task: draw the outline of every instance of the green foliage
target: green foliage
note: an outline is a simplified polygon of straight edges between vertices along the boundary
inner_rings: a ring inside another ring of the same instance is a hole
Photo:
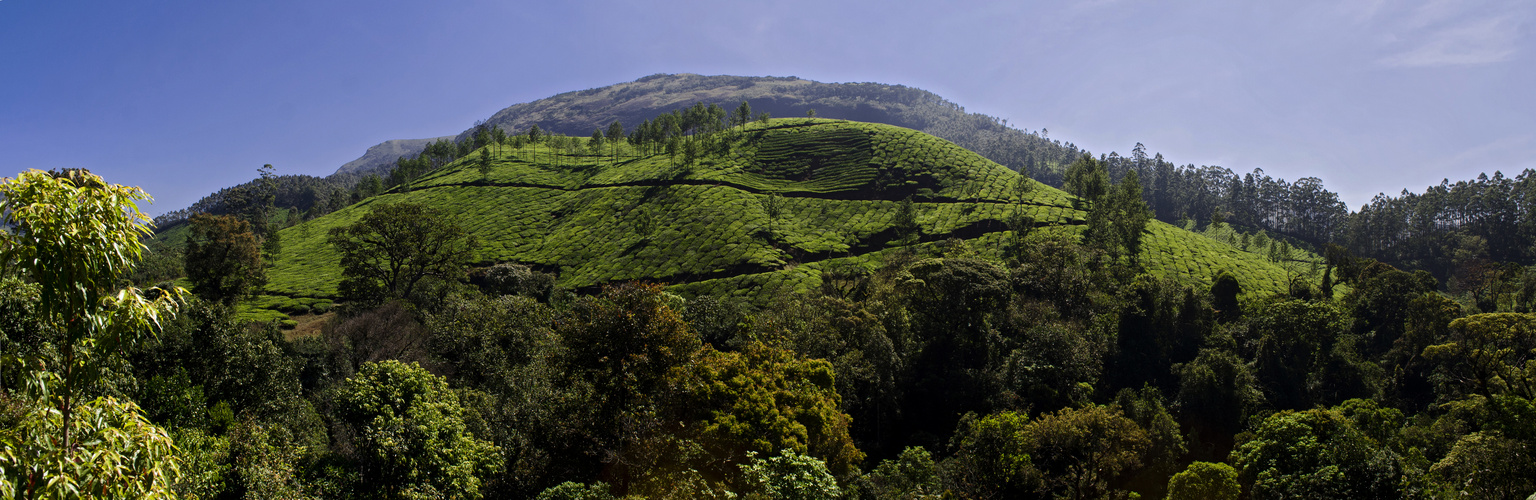
[[[603,399],[602,413],[608,418],[615,418],[635,405],[647,402],[661,389],[666,376],[673,370],[684,365],[701,346],[698,338],[670,305],[660,286],[640,284],[622,284],[605,287],[601,296],[579,298],[556,328],[565,345],[564,363],[572,373],[591,381]]]
[[[492,267],[476,271],[471,274],[471,281],[479,284],[486,293],[492,295],[519,295],[545,301],[549,300],[555,284],[555,277],[549,274],[533,271],[526,266],[503,263]]]
[[[481,498],[483,480],[497,473],[502,466],[500,451],[495,445],[477,438],[466,430],[458,397],[448,388],[445,380],[427,372],[418,365],[391,361],[363,364],[356,376],[348,380],[338,396],[341,418],[356,428],[359,460],[363,462],[363,485],[380,498],[425,498],[436,497]]]
[[[1213,300],[1213,307],[1216,311],[1218,317],[1225,321],[1232,321],[1242,315],[1241,306],[1237,298],[1242,292],[1240,282],[1230,274],[1224,272],[1218,275],[1211,289]]]
[[[925,500],[941,498],[943,490],[939,469],[929,452],[924,447],[908,447],[894,459],[882,460],[874,470],[859,478],[855,491],[849,495],[858,498],[895,499],[910,500]]]
[[[1032,461],[1044,477],[1045,489],[1055,495],[1062,495],[1079,498],[1094,498],[1108,493],[1110,483],[1123,473],[1136,469],[1144,463],[1146,453],[1152,444],[1145,431],[1115,408],[1090,404],[1081,408],[1067,408],[1040,417],[1029,425],[1027,432],[1033,442],[1031,450]]]
[[[1259,339],[1254,362],[1256,374],[1270,396],[1269,401],[1278,408],[1287,409],[1309,408],[1316,404],[1335,404],[1354,397],[1374,397],[1383,377],[1380,367],[1372,362],[1360,359],[1352,337],[1342,335],[1346,328],[1345,315],[1332,303],[1289,300],[1269,304],[1264,310],[1255,312],[1250,335]]]
[[[246,420],[230,430],[230,453],[236,456],[234,467],[239,488],[244,490],[245,498],[268,500],[313,498],[307,494],[299,476],[299,462],[305,450],[279,429],[270,428],[258,422]]]
[[[350,299],[368,303],[376,303],[390,298],[417,299],[414,293],[425,278],[452,281],[462,280],[465,265],[477,244],[476,239],[453,221],[441,210],[420,204],[408,202],[376,207],[351,226],[330,229],[328,241],[339,253],[345,279],[340,284],[341,293]]]
[[[198,214],[191,217],[189,224],[191,232],[185,244],[185,263],[186,275],[193,285],[193,292],[205,300],[231,304],[259,289],[266,283],[265,266],[258,240],[247,222],[233,217]]]
[[[1193,438],[1209,442],[1237,433],[1250,415],[1263,406],[1264,398],[1257,378],[1252,369],[1243,359],[1229,351],[1218,349],[1202,349],[1195,359],[1178,367],[1180,382],[1175,404],[1183,418],[1183,424],[1191,430]]]
[[[1102,196],[1108,192],[1110,187],[1110,180],[1104,166],[1090,154],[1084,152],[1082,156],[1068,166],[1065,175],[1065,187],[1068,192],[1081,200],[1091,204],[1098,203]]]
[[[1080,408],[1065,408],[1027,422],[1024,416],[1013,412],[1002,412],[978,419],[971,415],[964,419],[956,436],[959,483],[973,496],[1049,496],[1075,498],[1096,498],[1108,493],[1110,484],[1122,474],[1140,468],[1151,442],[1145,431],[1114,407],[1089,404]]]
[[[1451,321],[1447,342],[1426,347],[1422,355],[1438,365],[1437,372],[1444,388],[1439,392],[1444,395],[1465,394],[1512,394],[1527,398],[1536,398],[1536,314],[1500,313],[1489,313],[1470,316]]]
[[[973,497],[1019,497],[1031,495],[1043,486],[1042,477],[1030,460],[1034,444],[1027,431],[1029,421],[1027,415],[1005,411],[978,418],[970,413],[963,419],[951,445],[956,448],[957,476],[954,482]]]
[[[864,457],[848,435],[852,420],[839,410],[839,397],[835,390],[834,372],[827,361],[795,359],[790,353],[755,344],[740,353],[725,353],[704,348],[679,382],[686,392],[677,404],[686,409],[684,419],[696,421],[687,426],[697,428],[698,440],[718,455],[740,459],[739,453],[746,451],[766,454],[776,450],[807,454],[826,464],[821,467],[840,477],[851,475]]]
[[[752,456],[748,463],[740,465],[753,491],[745,497],[778,500],[831,500],[841,498],[842,492],[832,474],[828,472],[827,466],[815,457],[798,453],[792,449],[783,449],[775,456],[765,459]]]
[[[164,497],[179,473],[172,457],[174,449],[166,432],[145,420],[136,405],[107,397],[80,404],[85,389],[99,381],[112,356],[156,334],[163,317],[174,314],[184,291],[178,288],[145,295],[133,287],[113,292],[118,280],[132,270],[144,250],[140,239],[149,233],[147,220],[134,203],[148,198],[140,189],[110,184],[82,169],[51,173],[33,170],[0,181],[0,210],[9,226],[0,247],[0,259],[23,277],[37,284],[38,301],[30,307],[39,325],[63,334],[56,339],[57,358],[42,357],[24,361],[27,383],[21,394],[29,407],[19,426],[6,432],[1,480],[7,495],[73,498],[99,490],[104,494]]]
[[[1115,260],[1124,255],[1133,266],[1139,265],[1144,232],[1152,214],[1142,199],[1141,186],[1134,171],[1127,174],[1121,182],[1112,186],[1101,186],[1103,172],[1088,174],[1093,180],[1080,188],[1085,198],[1091,202],[1087,226],[1083,234],[1085,244],[1103,250]]]
[[[1521,498],[1536,489],[1536,461],[1530,441],[1511,439],[1497,432],[1476,432],[1462,436],[1448,455],[1430,469],[1430,475],[1458,496],[1478,498]]]
[[[1255,430],[1252,439],[1240,445],[1233,455],[1243,483],[1256,499],[1279,498],[1372,498],[1395,497],[1403,471],[1398,455],[1382,447],[1352,425],[1342,413],[1330,409],[1314,409],[1301,412],[1285,411],[1269,416]]]
[[[69,414],[49,406],[35,406],[17,426],[0,434],[0,492],[11,498],[75,499],[80,498],[175,498],[172,487],[181,475],[175,444],[167,433],[144,418],[135,403],[104,397],[75,406]],[[73,444],[64,445],[59,436],[69,436]]]
[[[549,488],[540,493],[534,500],[611,500],[615,498],[609,492],[609,486],[602,482],[586,484],[568,481]]]
[[[1239,498],[1241,488],[1238,482],[1238,472],[1225,463],[1193,462],[1183,471],[1172,476],[1168,483],[1168,500],[1235,500]]]
[[[231,443],[227,437],[206,433],[200,430],[183,428],[174,430],[172,435],[178,449],[178,454],[182,461],[182,477],[174,486],[175,496],[182,498],[215,498],[228,487],[228,483],[232,482],[233,465],[230,454]]]

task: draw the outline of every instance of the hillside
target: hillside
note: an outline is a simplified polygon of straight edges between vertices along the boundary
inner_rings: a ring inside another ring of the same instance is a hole
[[[1071,161],[1080,153],[1075,147],[1014,128],[998,118],[965,112],[964,108],[930,92],[906,86],[875,83],[825,83],[791,77],[708,76],[693,74],[656,74],[633,81],[557,95],[504,108],[485,120],[483,124],[514,132],[524,131],[536,124],[543,130],[579,137],[617,121],[630,129],[661,114],[699,102],[732,109],[745,99],[755,112],[765,112],[774,117],[800,117],[814,109],[818,117],[888,124],[926,132],[955,143],[1014,170],[1030,168],[1033,176],[1050,184],[1059,184],[1054,176],[1055,168]],[[388,173],[385,165],[356,169],[353,161],[336,173]],[[420,153],[426,142],[403,144],[397,157]],[[473,133],[473,127],[457,136],[461,141]]]
[[[619,155],[555,151],[542,145],[519,148],[489,146],[493,165],[487,176],[466,159],[446,166],[402,188],[283,231],[284,253],[269,274],[268,293],[293,297],[332,298],[341,277],[336,258],[325,241],[329,229],[350,223],[371,209],[402,201],[428,203],[444,209],[480,238],[479,263],[517,262],[559,273],[559,285],[575,289],[628,280],[670,282],[673,291],[684,295],[732,293],[756,298],[778,290],[801,290],[817,286],[822,270],[841,265],[871,266],[894,247],[897,203],[911,195],[924,246],[959,237],[982,255],[996,255],[1008,231],[1003,221],[1013,209],[1025,210],[1043,231],[1078,233],[1086,218],[1065,193],[1037,182],[1021,197],[1018,174],[938,137],[894,126],[820,119],[781,119],[734,129],[704,151],[691,168],[669,155],[641,155],[625,147]],[[1193,283],[1206,283],[1223,270],[1238,276],[1248,291],[1272,292],[1284,282],[1285,270],[1253,253],[1159,222],[1152,222],[1144,257],[1149,269]],[[769,220],[770,205],[781,205],[780,217]]]
[[[413,156],[420,153],[427,145],[435,141],[452,138],[447,136],[444,137],[417,139],[389,140],[371,147],[359,158],[343,165],[334,173],[338,175],[386,172],[394,167],[397,159],[403,156]]]

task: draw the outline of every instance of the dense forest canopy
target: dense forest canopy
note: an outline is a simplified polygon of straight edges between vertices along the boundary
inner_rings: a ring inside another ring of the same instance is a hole
[[[483,124],[458,141],[440,141],[345,190],[345,208],[283,206],[281,178],[271,173],[228,196],[222,213],[187,218],[181,247],[140,247],[147,225],[130,203],[143,194],[84,172],[27,172],[2,184],[8,217],[0,326],[5,338],[0,489],[21,498],[90,496],[76,493],[227,498],[1334,498],[1524,498],[1536,489],[1536,274],[1530,270],[1532,173],[1488,177],[1385,198],[1351,214],[1316,178],[1288,181],[1212,167],[1178,167],[1138,146],[1129,156],[1076,153],[1032,174],[1054,175],[1071,196],[989,163],[955,163],[963,154],[872,170],[887,151],[946,151],[921,135],[822,119],[775,119],[750,100],[728,105],[698,103],[629,124],[616,120],[579,136]],[[694,190],[732,187],[762,225],[738,230],[776,260],[763,275],[812,274],[803,287],[769,287],[745,280],[705,279],[691,287],[622,279],[573,282],[577,270],[488,261],[452,190],[634,191],[639,198],[574,198],[577,206],[623,216],[632,250],[683,233],[644,203],[676,202],[659,177]],[[260,317],[263,280],[295,280],[264,262],[308,262],[335,257],[343,284],[324,298],[288,295],[290,324]],[[881,217],[870,248],[794,239],[814,204],[862,204]],[[1179,278],[1263,252],[1281,286],[1255,290],[1253,278],[1219,271],[1208,281]],[[981,217],[997,223],[977,235],[956,230],[937,240],[934,212]],[[824,244],[826,255],[789,251]]]
[[[1520,498],[1533,489],[1536,315],[1455,302],[1424,271],[1407,272],[1367,258],[1336,254],[1321,282],[1296,281],[1285,292],[1244,296],[1228,276],[1205,289],[1154,276],[1130,256],[1120,216],[1078,236],[1034,231],[1011,239],[1002,258],[982,258],[964,243],[905,247],[870,270],[830,273],[817,291],[778,294],[762,309],[726,294],[681,298],[654,284],[623,282],[587,295],[557,288],[539,272],[508,263],[467,275],[467,261],[453,246],[469,237],[432,209],[382,205],[331,236],[341,251],[378,229],[417,231],[422,239],[375,252],[408,262],[436,261],[439,271],[421,275],[422,294],[387,286],[357,287],[315,334],[286,333],[274,323],[240,321],[230,305],[164,286],[113,294],[137,256],[109,243],[147,229],[130,208],[133,192],[86,173],[33,172],[3,184],[13,223],[5,253],[13,263],[2,308],[6,356],[27,362],[5,366],[3,489],[25,498],[61,496],[62,483],[115,494],[271,498],[702,498],[1118,497],[1223,498],[1453,497]],[[1135,174],[1116,184],[1097,160],[1087,156],[1072,166],[1092,210],[1136,210]],[[84,217],[119,214],[77,244],[58,245],[50,232]],[[208,218],[193,224],[247,235],[248,248],[262,244],[253,226]],[[86,452],[102,458],[101,467],[58,469]],[[18,211],[35,198],[70,211]],[[91,264],[61,274],[57,258]],[[349,271],[350,276],[383,284],[387,276]]]

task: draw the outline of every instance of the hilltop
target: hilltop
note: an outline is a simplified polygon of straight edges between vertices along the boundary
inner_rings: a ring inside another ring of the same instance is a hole
[[[690,166],[681,155],[645,154],[626,145],[610,151],[554,149],[542,144],[522,147],[486,146],[492,167],[482,175],[478,152],[386,193],[282,231],[285,249],[269,275],[268,293],[292,297],[333,299],[341,277],[337,257],[325,242],[328,230],[350,223],[368,211],[406,200],[440,207],[480,238],[479,266],[513,261],[558,274],[561,287],[581,289],[624,280],[664,281],[679,295],[732,294],[754,298],[819,286],[822,272],[836,266],[872,266],[898,247],[897,213],[909,197],[919,231],[915,243],[920,248],[953,239],[963,240],[978,255],[996,257],[1009,233],[1005,220],[1015,209],[1030,215],[1041,233],[1079,234],[1087,218],[1066,193],[1034,181],[948,141],[918,131],[886,125],[823,119],[779,119],[732,129],[700,144],[701,153]],[[1155,220],[1150,226],[1143,260],[1151,271],[1194,284],[1208,284],[1219,271],[1234,273],[1250,293],[1279,291],[1286,271],[1261,256]]]
[[[907,86],[876,83],[826,83],[792,77],[711,76],[686,74],[655,74],[629,82],[561,94],[504,108],[477,125],[500,127],[510,133],[523,132],[534,125],[551,132],[582,137],[617,120],[629,128],[673,110],[698,103],[713,104],[729,109],[746,100],[755,112],[765,112],[774,117],[799,117],[814,109],[818,117],[895,125],[929,133],[964,147],[1013,170],[1026,170],[1047,184],[1060,185],[1055,171],[1081,154],[1075,146],[1012,127],[1005,120],[970,112],[932,92]],[[372,148],[399,151],[395,157],[419,154],[430,140],[390,141]],[[368,162],[369,167],[358,167],[368,155],[338,169],[337,173],[387,173],[388,164]],[[475,131],[473,127],[457,135],[458,140],[466,139]]]

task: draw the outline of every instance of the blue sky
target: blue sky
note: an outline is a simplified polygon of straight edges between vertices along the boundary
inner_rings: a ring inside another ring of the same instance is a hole
[[[253,178],[261,164],[274,163],[279,173],[326,175],[380,141],[454,134],[508,105],[660,73],[796,76],[826,82],[871,81],[926,88],[966,107],[1092,150],[1127,154],[1136,141],[1180,164],[1221,165],[1244,173],[1256,167],[1288,180],[1315,175],[1356,209],[1372,196],[1500,170],[1510,175],[1536,166],[1536,1],[1377,0],[1210,2],[1088,1],[1084,2],[698,1],[665,2],[315,1],[264,0],[259,2],[0,0],[0,174],[32,168],[85,167],[119,183],[142,186],[157,198],[151,214],[184,207],[209,192]]]

